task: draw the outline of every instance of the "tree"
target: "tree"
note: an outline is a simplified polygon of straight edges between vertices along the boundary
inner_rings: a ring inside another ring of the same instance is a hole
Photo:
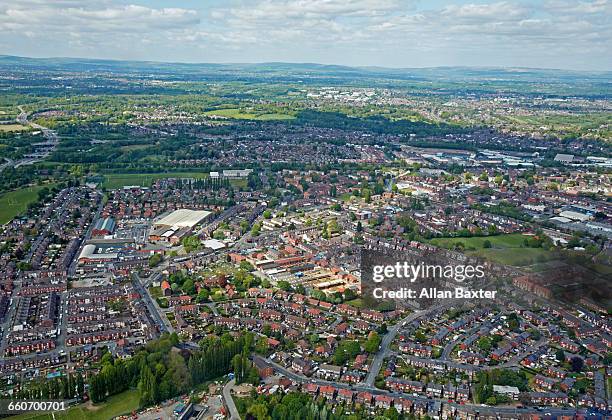
[[[556,353],[555,352],[555,357],[557,360],[558,361],[562,363],[565,362],[565,352],[562,350],[564,349],[558,349]]]
[[[570,363],[573,371],[576,372],[581,372],[584,364],[583,358],[576,356],[571,358]]]
[[[197,297],[196,298],[196,303],[207,302],[209,299],[209,291],[206,289],[202,288],[198,293]]]
[[[400,419],[400,415],[395,407],[390,407],[384,411],[384,418],[391,420],[398,420]]]
[[[196,291],[196,288],[193,280],[191,279],[187,279],[183,284],[182,288],[183,292],[189,295],[195,295]]]
[[[490,240],[489,241],[488,239],[483,242],[483,248],[492,248],[492,244]]]
[[[481,350],[485,351],[489,351],[492,347],[492,342],[488,337],[484,336],[482,337],[480,337],[478,341],[478,346]]]
[[[162,258],[161,254],[154,253],[149,259],[148,264],[150,268],[153,268],[157,266],[161,263],[162,259]]]
[[[280,280],[277,284],[277,287],[284,291],[289,291],[291,290],[291,286],[289,282],[284,280]]]
[[[84,379],[80,371],[77,373],[76,382],[76,391],[78,396],[81,397],[84,395],[85,386],[84,383]]]
[[[257,420],[267,420],[272,418],[268,415],[268,410],[265,404],[254,404],[249,407],[249,408],[247,412],[249,414],[255,418]]]
[[[141,373],[139,385],[140,395],[140,406],[145,407],[153,404],[157,401],[158,395],[158,387],[156,379],[148,365],[145,365]]]
[[[348,288],[344,290],[343,295],[344,300],[349,301],[355,299],[357,296],[354,290],[349,288]]]
[[[363,227],[361,221],[358,221],[356,229],[357,232],[361,232],[363,231]]]
[[[93,403],[97,403],[103,401],[106,397],[106,391],[104,381],[101,375],[93,375],[90,380],[89,387],[89,396]]]

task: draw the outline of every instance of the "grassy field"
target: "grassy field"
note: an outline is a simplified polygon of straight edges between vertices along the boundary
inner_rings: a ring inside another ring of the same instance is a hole
[[[95,406],[88,404],[82,404],[71,408],[63,412],[54,412],[54,417],[50,414],[40,414],[32,413],[9,417],[10,419],[17,420],[45,420],[49,419],[62,420],[107,420],[123,414],[128,414],[138,409],[139,405],[139,396],[137,390],[130,390],[111,397],[103,404]]]
[[[18,215],[24,212],[29,204],[37,201],[38,197],[38,192],[45,186],[34,186],[20,189],[6,193],[0,196],[0,224],[4,224],[8,222]]]
[[[0,124],[0,132],[19,131],[24,130],[29,128],[30,127],[19,124]]]
[[[488,240],[491,244],[493,249],[520,248],[523,244],[524,239],[527,236],[520,234],[509,234],[507,235],[501,235],[485,237],[455,238],[435,238],[431,240],[431,243],[439,247],[448,248],[452,248],[457,243],[462,243],[465,245],[465,249],[475,248],[476,249],[482,249],[484,246],[484,242]]]
[[[356,299],[348,301],[346,303],[357,308],[363,308],[363,306],[364,304],[362,299],[360,298],[356,298]]]
[[[434,238],[430,242],[435,245],[444,248],[451,248],[457,243],[464,243],[466,254],[480,257],[494,261],[502,264],[516,266],[524,266],[546,261],[555,258],[553,253],[545,249],[524,247],[523,243],[526,236],[521,234],[509,234],[486,237],[458,238]],[[491,242],[491,248],[484,248],[484,242],[487,240]]]
[[[221,109],[209,111],[204,115],[221,117],[235,119],[258,120],[264,121],[277,120],[285,120],[294,119],[295,117],[291,115],[286,114],[272,113],[268,113],[260,114],[249,112],[243,112],[242,110],[234,108],[230,108],[226,109]]]

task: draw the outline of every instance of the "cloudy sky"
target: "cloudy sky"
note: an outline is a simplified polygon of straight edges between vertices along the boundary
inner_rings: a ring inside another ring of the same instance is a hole
[[[612,70],[612,0],[542,0],[520,1],[471,0],[108,0],[0,0],[0,54],[40,57],[56,56],[191,62],[310,62],[366,66],[407,67],[450,66],[516,66],[589,70]]]

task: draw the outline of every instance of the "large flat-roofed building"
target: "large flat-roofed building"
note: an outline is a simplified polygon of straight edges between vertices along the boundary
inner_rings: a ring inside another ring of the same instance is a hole
[[[182,228],[186,227],[191,228],[205,221],[212,213],[210,211],[200,210],[180,209],[175,211],[155,222],[154,223],[154,228],[157,229],[165,227],[171,227]]]
[[[115,228],[115,222],[113,218],[109,217],[97,220],[92,231],[92,235],[97,236],[110,235],[114,232]]]
[[[83,248],[79,256],[78,260],[80,264],[97,263],[108,262],[116,260],[118,257],[118,252],[108,252],[105,250],[101,250],[97,248],[95,244],[86,244]]]

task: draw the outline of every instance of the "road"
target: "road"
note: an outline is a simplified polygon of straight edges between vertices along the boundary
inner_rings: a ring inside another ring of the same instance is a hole
[[[1,164],[0,165],[0,172],[1,172],[6,168],[10,166],[14,166],[14,160],[4,157],[3,159],[5,162]]]
[[[104,200],[101,198],[95,213],[84,237],[81,242],[77,251],[76,252],[74,257],[68,270],[68,276],[73,276],[75,275],[78,263],[78,259],[83,248],[88,240],[91,239],[93,229],[96,223],[99,218],[104,206]]]
[[[223,391],[223,396],[226,404],[229,410],[230,420],[240,420],[240,416],[231,394],[231,390],[235,383],[235,379],[232,379],[224,386]]]
[[[382,366],[382,364],[385,358],[389,353],[389,348],[400,329],[407,323],[411,322],[436,310],[440,307],[432,307],[425,310],[414,312],[401,320],[391,327],[382,339],[380,348],[373,360],[364,383],[369,386],[373,386],[376,378]]]
[[[19,295],[22,287],[22,283],[20,279],[14,281],[13,292],[7,313],[6,313],[4,321],[2,325],[2,336],[0,342],[0,357],[3,357],[6,348],[8,344],[7,340],[7,336],[10,332],[15,315],[17,309],[18,303],[21,298]]]
[[[268,359],[255,354],[253,358],[271,367],[277,372],[282,374],[297,383],[313,383],[322,386],[326,386],[330,385],[342,389],[348,389],[359,392],[369,392],[374,395],[387,395],[395,398],[396,397],[406,398],[412,401],[425,403],[436,400],[422,396],[417,396],[389,391],[376,388],[366,384],[357,385],[353,386],[346,383],[334,382],[318,379],[309,378],[288,370],[280,365]],[[527,408],[521,409],[513,407],[496,406],[496,407],[471,404],[464,404],[448,403],[447,400],[437,400],[456,408],[468,408],[487,416],[494,418],[500,415],[511,416],[515,418],[529,414],[542,414],[539,410]],[[553,416],[572,416],[576,413],[575,409],[568,408],[546,407],[545,412]]]
[[[28,125],[36,129],[41,130],[46,141],[47,142],[39,144],[42,146],[50,146],[50,148],[44,148],[41,150],[37,150],[29,157],[25,157],[16,161],[11,162],[12,166],[15,168],[26,165],[30,165],[43,160],[48,157],[57,146],[59,139],[55,131],[47,128],[35,123],[29,122],[27,118],[28,116],[26,111],[20,105],[19,107],[20,113],[16,119],[17,122],[23,125]],[[0,168],[4,169],[5,165]]]
[[[144,287],[140,278],[136,272],[132,272],[132,277],[134,286],[141,296],[143,301],[147,307],[153,318],[157,324],[161,333],[166,332],[173,333],[174,329],[161,309],[157,304],[152,298],[148,292]]]

